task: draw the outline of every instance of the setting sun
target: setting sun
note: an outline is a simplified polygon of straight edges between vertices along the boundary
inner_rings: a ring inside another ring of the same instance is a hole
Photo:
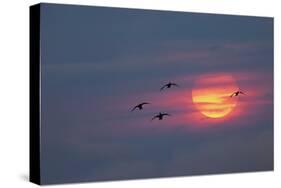
[[[192,90],[192,100],[198,110],[205,116],[209,118],[222,118],[228,115],[235,107],[237,102],[237,98],[231,98],[230,95],[238,89],[237,85],[234,79],[231,75],[227,74],[215,74],[213,75],[202,76],[195,80],[194,86]]]

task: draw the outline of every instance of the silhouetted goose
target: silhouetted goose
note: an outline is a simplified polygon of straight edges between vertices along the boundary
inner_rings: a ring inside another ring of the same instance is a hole
[[[140,110],[144,109],[143,108],[143,105],[147,104],[151,104],[147,102],[142,102],[144,103],[141,103],[135,106],[131,111],[133,111],[138,108]]]
[[[166,84],[162,87],[161,88],[160,90],[162,90],[166,88],[171,88],[171,86],[174,86],[179,87],[179,85],[175,83],[170,82]]]
[[[162,120],[164,116],[169,116],[171,115],[167,113],[163,113],[159,112],[160,113],[156,115],[150,120],[153,120],[157,118],[159,119],[157,120]]]
[[[245,93],[240,90],[239,90],[235,92],[230,95],[230,97],[237,96],[240,94],[246,95],[245,94]]]

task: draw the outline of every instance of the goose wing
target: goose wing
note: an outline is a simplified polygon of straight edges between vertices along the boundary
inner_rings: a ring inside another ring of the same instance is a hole
[[[241,94],[246,95],[244,92],[240,91],[239,91]]]
[[[166,87],[167,87],[167,84],[166,84],[159,89],[162,90]]]
[[[165,116],[171,116],[171,115],[167,113],[163,113],[162,115]]]
[[[175,83],[171,83],[171,85],[178,87],[179,87],[179,85]]]
[[[159,117],[159,115],[156,115],[152,117],[151,121],[154,120],[154,119]]]
[[[131,112],[135,110],[138,106],[137,104],[136,106],[131,109]]]
[[[141,105],[149,104],[151,103],[145,102],[138,104]]]
[[[235,92],[231,94],[230,97],[232,97],[237,93]]]

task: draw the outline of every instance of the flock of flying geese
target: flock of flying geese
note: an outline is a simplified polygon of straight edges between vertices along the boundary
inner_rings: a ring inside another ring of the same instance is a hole
[[[161,90],[159,91],[163,91],[165,89],[169,89],[173,87],[179,87],[179,85],[175,83],[171,82],[169,82],[167,83],[159,89]],[[155,119],[162,120],[164,116],[171,116],[171,114],[159,112],[159,113],[153,116],[151,120],[151,121]],[[131,109],[131,112],[137,110],[137,109],[139,110],[143,110],[143,106],[147,105],[148,104],[152,104],[148,102],[143,102],[141,103],[140,103],[135,106]],[[239,90],[234,92],[229,96],[231,97],[235,97],[241,94],[245,95],[246,94],[239,89]]]

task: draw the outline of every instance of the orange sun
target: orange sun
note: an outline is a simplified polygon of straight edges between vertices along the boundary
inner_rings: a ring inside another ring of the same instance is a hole
[[[192,100],[198,110],[205,116],[209,118],[222,118],[228,115],[235,108],[237,101],[237,97],[229,97],[233,92],[238,90],[237,85],[233,77],[229,74],[212,74],[210,75],[202,76],[195,80],[193,89],[192,90]]]

